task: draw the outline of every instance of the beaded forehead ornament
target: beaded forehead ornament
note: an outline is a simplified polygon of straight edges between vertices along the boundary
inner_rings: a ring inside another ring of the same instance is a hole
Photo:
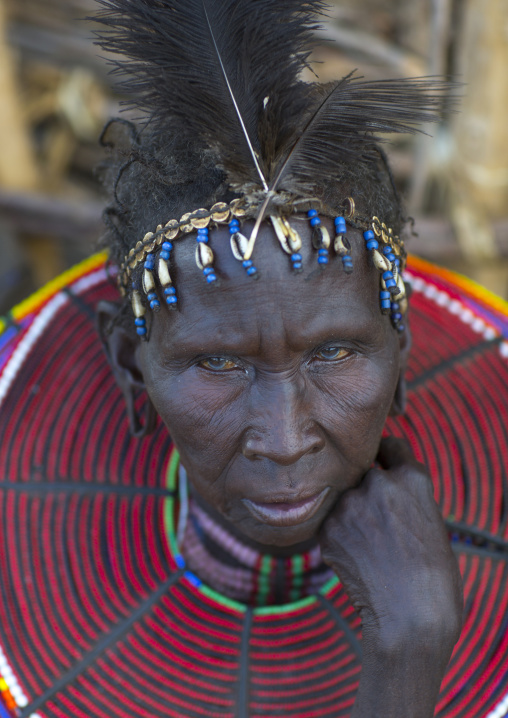
[[[159,225],[155,232],[149,232],[130,251],[120,269],[119,286],[123,294],[130,294],[137,332],[142,339],[147,338],[146,304],[156,313],[161,308],[156,279],[165,302],[170,309],[176,309],[179,303],[171,275],[171,255],[174,241],[195,232],[197,242],[195,255],[196,265],[203,273],[205,281],[210,285],[216,284],[217,276],[214,266],[214,255],[209,243],[210,226],[229,225],[231,250],[235,258],[241,263],[249,277],[256,278],[260,275],[252,260],[248,239],[241,231],[240,221],[248,215],[240,198],[228,203],[216,203],[210,210],[199,209],[185,215],[179,220],[170,220],[165,226]],[[347,198],[347,212],[334,218],[335,235],[332,243],[328,229],[323,226],[317,210],[311,207],[306,213],[312,229],[312,244],[317,253],[317,261],[322,269],[328,264],[330,251],[334,251],[341,259],[344,273],[349,274],[353,271],[350,242],[347,237],[346,218],[354,227],[364,229],[363,236],[373,265],[380,273],[380,305],[382,314],[389,314],[393,325],[400,333],[404,330],[403,317],[407,310],[407,298],[402,272],[405,267],[406,254],[402,240],[375,216],[370,223],[356,216],[354,199]],[[303,268],[301,251],[302,243],[300,235],[286,218],[270,214],[269,219],[282,249],[290,257],[292,272],[301,272]],[[138,267],[143,267],[141,282],[132,281],[132,275]]]
[[[289,220],[292,214],[306,212],[312,229],[312,241],[320,268],[328,265],[331,251],[340,256],[343,269],[348,275],[353,269],[347,225],[361,229],[374,266],[380,273],[380,303],[382,312],[390,315],[393,325],[402,332],[406,301],[403,278],[405,255],[402,240],[371,211],[364,217],[356,212],[354,200],[337,201],[337,188],[343,188],[343,195],[354,194],[358,185],[371,208],[384,193],[383,207],[391,204],[392,215],[400,217],[399,203],[390,186],[391,178],[379,146],[379,133],[417,132],[420,124],[435,121],[449,83],[427,78],[362,82],[350,75],[329,85],[301,82],[301,71],[307,65],[318,16],[327,6],[322,0],[98,0],[105,10],[95,19],[105,27],[98,40],[104,50],[121,55],[115,70],[125,76],[121,88],[147,116],[152,137],[178,139],[197,154],[213,158],[216,168],[224,174],[225,191],[238,197],[230,203],[217,202],[209,209],[198,209],[158,226],[139,241],[134,240],[120,267],[119,283],[122,293],[131,297],[138,335],[147,339],[146,310],[160,311],[162,301],[171,309],[179,307],[172,275],[173,241],[196,233],[196,263],[209,286],[217,286],[218,277],[209,240],[211,227],[229,224],[231,250],[250,278],[258,277],[253,251],[261,222],[270,222],[294,272],[302,271],[301,238]],[[332,239],[319,214],[334,218],[335,235]],[[249,238],[242,233],[242,220],[256,220]],[[179,177],[185,175],[186,165],[181,159],[175,168]],[[387,204],[387,187],[392,199]]]

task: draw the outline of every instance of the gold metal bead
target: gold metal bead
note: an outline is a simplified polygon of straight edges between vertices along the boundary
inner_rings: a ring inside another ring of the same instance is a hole
[[[162,287],[166,287],[171,286],[172,282],[167,261],[159,257],[158,266],[158,275],[159,281]]]
[[[139,318],[143,317],[146,313],[146,308],[142,302],[140,293],[137,291],[133,291],[132,296],[132,307],[135,318]]]
[[[403,296],[399,301],[399,305],[400,311],[403,315],[407,313],[408,309],[408,300],[406,296]]]
[[[348,255],[351,249],[350,243],[346,236],[342,234],[336,234],[334,241],[334,249],[337,255],[341,257]]]
[[[130,249],[128,257],[132,257],[135,253],[135,251],[136,251],[134,247]]]
[[[195,257],[196,263],[201,270],[212,265],[214,260],[214,256],[213,252],[209,246],[203,242],[199,242],[196,247]]]
[[[217,223],[225,223],[229,220],[230,214],[230,210],[229,205],[223,202],[215,203],[211,209],[212,220]]]
[[[211,216],[208,210],[203,208],[199,209],[192,213],[191,218],[191,222],[192,226],[196,229],[206,228],[210,224]]]
[[[372,250],[372,258],[374,265],[378,270],[382,272],[387,271],[391,269],[391,264],[388,259],[377,250]]]
[[[192,224],[190,222],[191,213],[190,212],[183,215],[180,220],[180,230],[184,233],[188,233],[192,232],[194,228]]]
[[[381,222],[377,216],[374,216],[372,220],[372,229],[377,237],[381,236],[382,232],[381,226]]]
[[[243,201],[239,198],[234,200],[230,203],[230,207],[231,213],[234,217],[239,219],[246,216],[246,210],[239,204]]]
[[[346,200],[348,204],[348,208],[345,213],[345,216],[351,219],[354,217],[356,209],[355,206],[355,202],[353,198],[349,196]]]
[[[145,268],[143,274],[143,280],[142,278],[143,288],[144,292],[147,294],[151,292],[155,289],[155,284],[153,275],[152,271]]]
[[[234,256],[238,261],[243,261],[245,253],[247,249],[248,244],[248,240],[241,232],[237,232],[231,236],[230,241],[231,248]]]
[[[175,239],[178,235],[180,230],[178,221],[175,219],[171,219],[165,226],[166,232],[165,230],[164,236],[167,240],[171,240]]]
[[[138,264],[138,261],[136,257],[135,257],[129,262],[129,266],[131,270],[135,269]]]
[[[138,241],[135,246],[135,248],[137,252],[143,248],[143,243],[142,241]]]

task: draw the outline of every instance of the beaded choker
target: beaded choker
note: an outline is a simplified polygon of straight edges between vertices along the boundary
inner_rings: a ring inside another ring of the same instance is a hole
[[[243,199],[236,199],[229,203],[216,203],[210,210],[200,209],[184,214],[180,220],[173,219],[149,233],[131,250],[120,267],[119,284],[122,295],[130,292],[137,333],[145,341],[148,337],[146,318],[147,305],[154,312],[161,310],[161,298],[169,309],[177,309],[178,298],[171,274],[173,241],[195,232],[197,242],[195,255],[196,265],[203,272],[204,281],[211,286],[217,284],[218,274],[214,266],[214,253],[209,243],[211,226],[229,225],[231,252],[242,265],[248,277],[257,278],[259,273],[251,257],[254,247],[254,232],[249,240],[241,231],[241,221],[253,216],[253,208],[245,205]],[[329,262],[330,251],[341,257],[344,272],[350,274],[353,270],[351,247],[347,234],[347,224],[361,230],[374,267],[380,272],[380,306],[382,314],[389,314],[393,325],[401,333],[404,329],[403,318],[407,310],[406,290],[402,276],[406,259],[403,241],[377,217],[367,218],[356,215],[354,199],[348,198],[342,213],[334,217],[335,234],[333,241],[327,228],[323,226],[317,209],[310,207],[306,213],[312,229],[312,244],[317,254],[317,263],[323,269]],[[303,268],[301,251],[302,239],[287,217],[271,213],[267,219],[272,225],[282,250],[289,256],[292,272],[301,272]],[[142,268],[141,283],[135,276],[135,271]]]
[[[303,554],[296,554],[286,558],[280,558],[262,553],[242,542],[215,521],[189,496],[186,473],[180,464],[179,471],[178,489],[180,506],[177,537],[178,544],[188,569],[213,589],[228,598],[253,606],[263,606],[290,603],[315,594],[334,577],[333,571],[323,563],[319,546]]]

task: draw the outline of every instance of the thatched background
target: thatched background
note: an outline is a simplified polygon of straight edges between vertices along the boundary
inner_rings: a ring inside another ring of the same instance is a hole
[[[431,138],[405,139],[390,147],[399,184],[406,195],[411,213],[416,217],[420,237],[412,242],[411,251],[465,272],[498,293],[508,297],[508,0],[342,0],[334,2],[329,25],[321,32],[316,71],[323,80],[341,76],[355,67],[368,78],[449,73],[467,82],[461,113],[451,119]],[[96,140],[106,119],[118,113],[118,98],[111,92],[106,61],[97,57],[91,38],[92,25],[79,19],[93,12],[94,0],[0,0],[0,271],[0,313],[70,264],[90,253],[101,230],[100,214],[104,200],[93,170],[102,157]]]

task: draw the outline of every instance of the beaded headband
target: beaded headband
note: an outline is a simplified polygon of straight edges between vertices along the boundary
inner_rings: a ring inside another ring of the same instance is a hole
[[[137,334],[146,341],[148,335],[145,316],[148,304],[152,311],[158,312],[161,307],[156,281],[157,277],[166,305],[171,309],[177,309],[178,299],[171,275],[171,256],[173,241],[197,231],[195,261],[210,286],[217,284],[217,274],[214,268],[214,254],[209,245],[209,225],[229,225],[230,244],[233,255],[242,265],[249,277],[257,278],[259,273],[251,258],[253,244],[241,231],[240,221],[250,214],[240,198],[228,203],[218,202],[210,209],[200,209],[184,214],[180,220],[170,220],[165,226],[159,225],[155,232],[150,232],[131,249],[121,266],[118,280],[121,294],[130,293]],[[351,226],[363,230],[364,239],[374,267],[380,272],[380,306],[382,314],[389,314],[393,325],[400,332],[404,331],[403,318],[407,310],[406,292],[402,274],[405,266],[406,254],[402,240],[376,216],[369,220],[356,215],[354,199],[348,197],[344,213],[334,217],[335,236],[333,242],[327,228],[323,226],[317,210],[313,207],[306,211],[312,230],[312,244],[317,253],[317,263],[322,269],[328,264],[331,249],[341,258],[344,272],[349,275],[353,270],[350,242],[347,237],[346,217]],[[303,268],[301,251],[302,243],[300,235],[291,225],[286,217],[270,214],[269,219],[282,249],[290,258],[292,271],[299,273]],[[141,287],[131,275],[143,264]],[[156,269],[156,254],[160,250]]]
[[[376,217],[357,217],[352,198],[342,207],[324,208],[313,196],[326,197],[330,188],[351,185],[352,174],[369,194],[375,207],[380,184],[394,184],[381,145],[387,133],[412,133],[438,119],[452,85],[434,78],[366,81],[352,73],[333,83],[302,82],[302,71],[307,68],[319,21],[326,11],[326,0],[119,0],[99,0],[102,10],[96,19],[102,26],[97,39],[103,50],[118,55],[114,71],[122,76],[121,89],[149,124],[148,145],[153,141],[155,157],[161,142],[163,156],[172,157],[169,173],[192,183],[205,155],[212,159],[228,187],[239,199],[186,213],[180,220],[174,219],[146,235],[130,252],[120,267],[120,289],[131,296],[138,334],[147,339],[146,309],[160,310],[162,297],[169,308],[177,308],[178,298],[170,272],[173,241],[193,232],[197,233],[196,262],[210,287],[218,283],[209,236],[210,225],[229,224],[231,250],[250,278],[259,276],[251,257],[261,221],[270,222],[294,272],[302,271],[301,238],[287,218],[297,212],[307,211],[319,267],[327,267],[331,250],[339,256],[346,274],[353,270],[346,223],[363,231],[367,248],[380,275],[381,311],[390,315],[394,326],[402,332],[406,300],[402,275],[405,259],[402,241]],[[335,238],[322,224],[318,211],[334,218]],[[241,220],[256,219],[249,239],[242,234]],[[144,155],[140,146],[124,168]],[[143,263],[142,282],[137,270]],[[195,152],[194,162],[186,161]],[[399,202],[394,190],[394,206]]]

